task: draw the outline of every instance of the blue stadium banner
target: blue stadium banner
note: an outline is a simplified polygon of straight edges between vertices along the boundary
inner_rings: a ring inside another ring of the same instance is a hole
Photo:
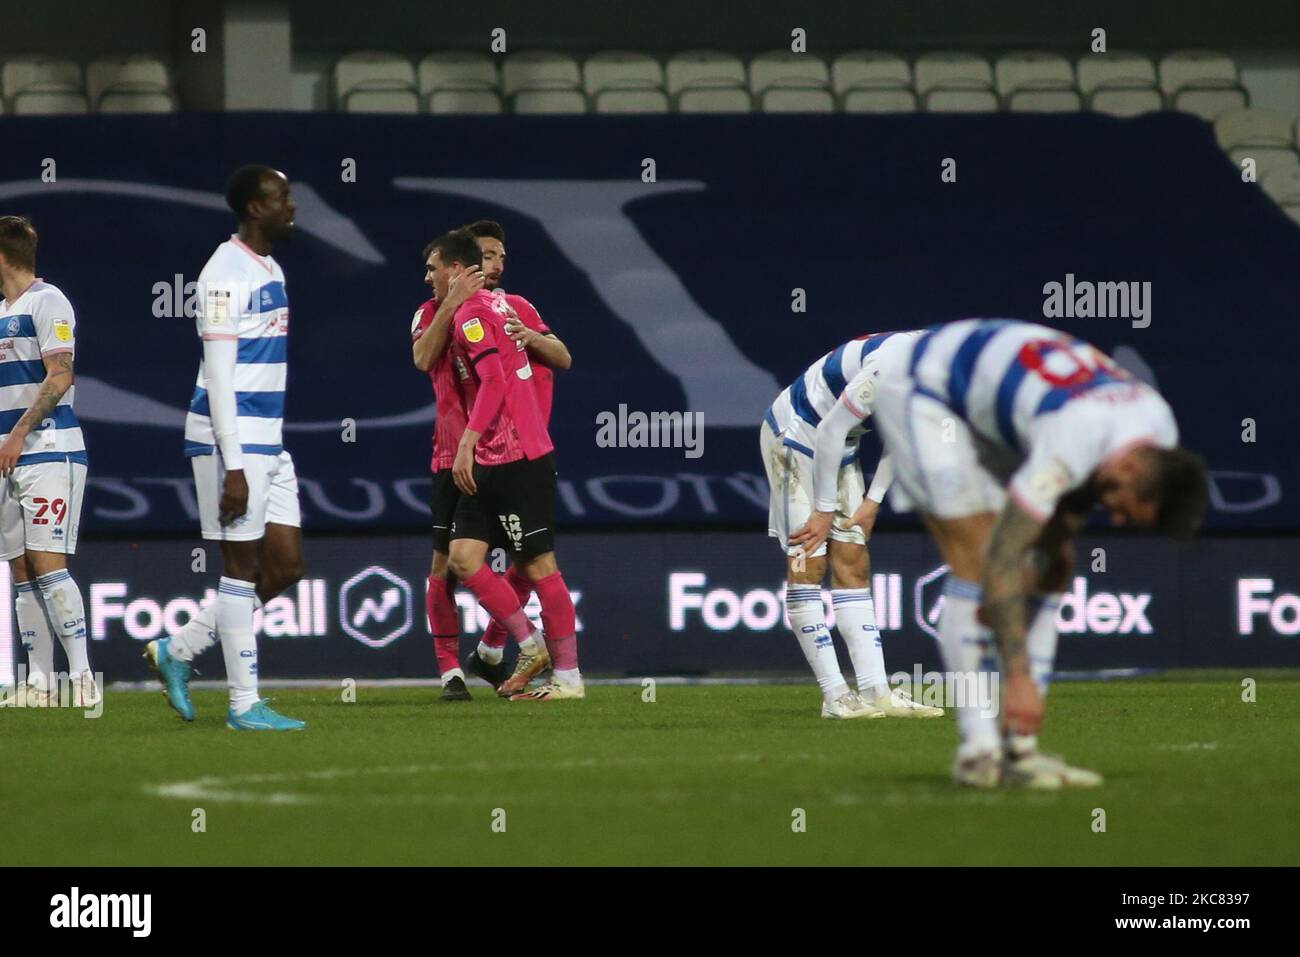
[[[181,433],[201,351],[192,320],[193,282],[234,223],[222,197],[228,173],[244,162],[272,163],[290,175],[299,209],[296,237],[276,253],[286,271],[291,310],[286,443],[297,461],[307,529],[414,530],[426,523],[432,402],[428,380],[410,364],[410,318],[424,298],[422,246],[439,232],[481,217],[498,219],[509,233],[504,289],[526,295],[570,346],[576,364],[557,378],[553,429],[560,464],[559,515],[565,525],[761,523],[767,505],[756,428],[774,394],[824,351],[861,332],[919,327],[975,314],[1046,321],[1091,340],[1158,385],[1177,411],[1185,443],[1206,455],[1214,476],[1210,527],[1300,529],[1294,317],[1300,297],[1300,230],[1227,160],[1207,124],[1185,114],[1155,114],[1128,120],[1099,115],[412,117],[323,114],[181,114],[170,116],[0,117],[0,210],[30,214],[41,233],[39,272],[67,292],[78,312],[77,403],[91,460],[82,535],[195,529],[198,515]],[[956,183],[940,178],[944,157],[959,157]],[[652,441],[669,422],[670,448]],[[653,182],[642,177],[646,157],[655,160]]]

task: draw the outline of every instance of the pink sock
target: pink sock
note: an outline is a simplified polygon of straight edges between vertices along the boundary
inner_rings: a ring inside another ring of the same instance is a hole
[[[519,574],[515,567],[511,566],[504,575],[505,582],[510,585],[519,601],[521,607],[526,604],[533,589],[532,583],[525,577]],[[489,647],[496,648],[504,648],[507,636],[506,630],[493,618],[484,633],[482,642]]]
[[[426,604],[434,641],[435,654],[440,673],[444,674],[459,667],[459,617],[454,598],[454,585],[445,577],[430,576],[427,583]]]
[[[576,638],[576,614],[572,599],[561,573],[557,572],[533,583],[541,604],[541,616],[554,669],[559,672],[578,669],[578,660]]]
[[[510,636],[520,643],[531,637],[533,628],[511,587],[484,564],[475,573],[463,581],[492,618],[501,624]]]

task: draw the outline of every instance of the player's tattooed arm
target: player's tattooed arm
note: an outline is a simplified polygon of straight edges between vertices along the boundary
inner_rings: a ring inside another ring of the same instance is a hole
[[[1061,500],[1054,516],[1044,528],[1032,552],[1036,578],[1035,589],[1042,594],[1050,594],[1065,590],[1073,573],[1074,561],[1074,539],[1082,530],[1086,523],[1090,502],[1068,496]]]
[[[1026,644],[1027,626],[1027,597],[1037,576],[1031,560],[1031,552],[1043,531],[1043,523],[1010,500],[994,525],[984,561],[982,615],[985,624],[992,628],[1001,654],[1004,672],[1009,675],[1030,673]]]
[[[14,426],[5,440],[0,446],[0,475],[8,475],[12,472],[23,452],[26,437],[50,415],[73,382],[73,361],[71,352],[61,352],[44,358],[46,374],[35,399],[27,411]]]
[[[20,420],[15,431],[20,431],[25,436],[38,427],[54,410],[63,396],[73,383],[73,357],[71,352],[61,352],[44,358],[46,374],[36,397],[29,409]]]

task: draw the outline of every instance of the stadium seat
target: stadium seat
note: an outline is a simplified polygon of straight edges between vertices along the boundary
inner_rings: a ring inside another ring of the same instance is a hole
[[[666,90],[671,97],[690,87],[703,86],[714,89],[746,86],[747,76],[744,64],[732,54],[703,50],[696,50],[675,54],[666,62],[665,73]]]
[[[59,114],[66,115],[83,114],[90,112],[88,100],[83,93],[56,89],[48,91],[42,90],[38,87],[29,87],[12,99],[12,111],[14,115],[28,115]]]
[[[1168,55],[1161,60],[1159,70],[1160,84],[1170,108],[1191,113],[1211,122],[1224,112],[1249,107],[1249,94],[1241,83],[1235,63],[1227,55],[1206,51],[1179,51]]]
[[[460,87],[445,85],[431,91],[426,100],[428,113],[439,114],[498,114],[503,112],[501,97],[496,90],[479,86]]]
[[[1083,100],[1078,91],[1071,88],[1028,88],[1017,90],[1007,95],[1003,101],[1006,109],[1012,112],[1026,112],[1049,113],[1078,112],[1082,110]]]
[[[789,85],[779,84],[767,87],[758,97],[760,111],[768,113],[829,113],[835,111],[835,101],[829,89],[824,85],[797,85],[790,81]]]
[[[663,90],[665,81],[663,67],[652,57],[643,53],[619,51],[606,51],[591,55],[583,65],[583,86],[589,96],[596,96],[606,89],[638,89]],[[597,105],[597,112],[603,112]]]
[[[676,111],[680,113],[745,113],[753,111],[754,107],[752,97],[747,88],[739,83],[732,85],[694,85],[681,90],[674,98]]]
[[[366,51],[347,54],[335,64],[335,99],[337,106],[345,112],[419,113],[419,101],[414,68],[404,57],[391,53]]]
[[[511,97],[512,111],[518,114],[571,114],[586,113],[588,106],[586,97],[579,89],[543,88],[527,88],[519,91]]]
[[[1103,54],[1090,54],[1080,58],[1076,67],[1077,83],[1089,110],[1116,116],[1130,117],[1162,109],[1165,101],[1156,84],[1155,66],[1148,57],[1133,52],[1117,51]]]
[[[1275,172],[1289,170],[1300,167],[1300,153],[1289,147],[1237,147],[1229,151],[1229,156],[1236,169],[1241,172],[1244,159],[1249,158],[1255,160],[1255,177],[1257,182],[1261,182],[1267,177]]]
[[[593,101],[593,108],[595,113],[669,113],[669,101],[665,92],[661,89],[645,87],[643,88],[606,88],[595,94]]]
[[[113,56],[98,58],[89,65],[86,72],[87,96],[95,111],[111,113],[150,112],[173,112],[176,108],[176,102],[168,69],[162,61],[148,56]]]
[[[989,64],[982,57],[968,53],[938,52],[925,54],[918,58],[914,66],[915,85],[924,109],[933,112],[975,112],[996,111],[999,105]]]
[[[910,88],[851,88],[841,96],[840,107],[845,113],[908,113],[917,111],[917,99],[915,94]]]
[[[911,67],[906,60],[895,54],[876,51],[855,51],[840,55],[833,62],[831,68],[832,89],[835,94],[843,99],[850,90],[891,90],[910,89],[912,85]]]
[[[829,74],[825,61],[814,55],[780,51],[770,51],[755,56],[749,63],[749,83],[751,92],[757,96],[773,86],[791,86],[807,88],[813,85],[824,87],[829,84]]]
[[[1246,108],[1229,111],[1216,118],[1213,125],[1216,138],[1220,146],[1226,150],[1244,146],[1288,147],[1292,145],[1293,135],[1291,120],[1279,113],[1262,109]]]
[[[1300,168],[1288,170],[1279,170],[1263,178],[1261,186],[1264,192],[1280,205],[1285,206],[1300,206]]]
[[[502,88],[507,98],[523,90],[545,90],[576,91],[582,81],[578,61],[567,54],[545,51],[533,51],[507,56],[502,69]],[[543,98],[538,98],[537,103],[550,102]],[[573,112],[567,109],[556,112]]]
[[[38,55],[30,55],[10,58],[0,70],[0,93],[12,105],[19,94],[26,90],[43,93],[64,92],[83,93],[82,68],[74,61],[58,58],[50,58]]]
[[[488,54],[459,51],[435,51],[422,58],[417,67],[417,89],[421,99],[427,101],[434,92],[446,89],[465,91],[477,89],[495,91],[500,86],[497,65]]]

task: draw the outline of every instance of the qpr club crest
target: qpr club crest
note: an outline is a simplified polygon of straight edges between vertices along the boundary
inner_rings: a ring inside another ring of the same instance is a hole
[[[21,330],[21,325],[17,317],[12,317],[8,320],[7,327],[7,335],[12,336],[17,336]]]

